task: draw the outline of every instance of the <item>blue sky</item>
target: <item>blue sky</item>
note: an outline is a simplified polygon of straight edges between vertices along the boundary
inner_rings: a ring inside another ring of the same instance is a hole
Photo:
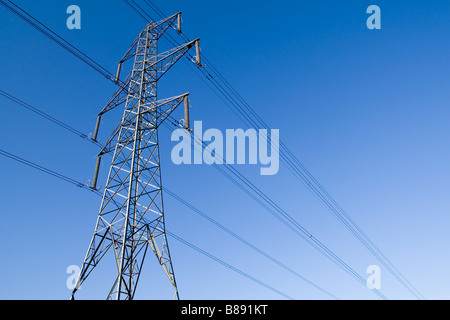
[[[448,125],[450,30],[450,4],[446,1],[280,1],[185,1],[155,2],[162,11],[170,14],[183,11],[183,30],[190,39],[201,37],[202,52],[256,111],[274,129],[280,129],[281,138],[316,178],[415,287],[428,299],[449,299],[450,293],[448,245],[450,161]],[[71,293],[66,286],[68,265],[81,265],[92,235],[100,203],[97,196],[5,158],[1,158],[2,206],[0,213],[0,248],[2,253],[0,299],[68,299]],[[164,128],[160,133],[162,170],[164,185],[236,233],[341,299],[378,299],[375,295],[341,270],[267,213],[264,209],[210,166],[174,166],[170,159],[171,147],[170,132]],[[93,132],[97,114],[115,91],[115,86],[5,9],[0,6],[0,88],[84,132]],[[116,65],[145,24],[123,1],[37,1],[22,0],[20,6],[114,73]],[[92,179],[98,148],[1,97],[1,149],[83,182]],[[166,223],[169,230],[234,266],[297,299],[329,299],[325,295],[254,252],[165,195]],[[361,275],[365,276],[366,267],[379,263],[312,195],[283,165],[274,177],[259,177],[259,166],[237,166],[237,168]],[[182,299],[277,299],[281,297],[173,240],[169,239],[177,281]],[[161,98],[191,92],[192,120],[201,120],[206,128],[230,129],[243,127],[242,123],[205,84],[185,61],[181,61],[161,82],[158,93]],[[149,254],[137,295],[138,299],[171,299],[169,284],[153,257]],[[113,261],[107,257],[98,272],[93,274],[80,293],[84,298],[104,299],[112,284]],[[392,299],[414,299],[383,267],[381,293]],[[374,3],[382,9],[382,30],[368,30],[366,8]],[[68,30],[66,8],[73,3],[81,7],[82,30]],[[100,137],[105,141],[121,116],[119,111],[105,117]],[[99,185],[104,185],[107,169],[104,163]],[[180,109],[175,115],[181,119],[184,115]]]

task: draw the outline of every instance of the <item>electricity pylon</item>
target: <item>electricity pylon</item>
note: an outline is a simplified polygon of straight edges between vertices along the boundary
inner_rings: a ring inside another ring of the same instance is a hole
[[[113,155],[94,234],[84,261],[72,298],[108,251],[113,250],[117,266],[117,276],[107,299],[126,300],[133,300],[146,254],[150,247],[174,289],[174,299],[179,299],[178,291],[165,230],[165,225],[159,150],[158,128],[177,107],[184,102],[185,108],[185,128],[189,130],[189,109],[188,94],[157,101],[157,85],[160,78],[192,48],[196,48],[196,63],[201,67],[199,39],[189,42],[163,53],[158,54],[158,41],[171,26],[181,32],[181,14],[179,13],[159,22],[152,22],[147,25],[119,63],[116,80],[119,88],[99,115],[93,138],[96,142],[102,115],[125,103],[125,109],[122,120],[104,146],[98,157],[92,188],[96,189],[101,160],[107,153]],[[125,81],[120,80],[122,64],[134,57],[133,69]]]

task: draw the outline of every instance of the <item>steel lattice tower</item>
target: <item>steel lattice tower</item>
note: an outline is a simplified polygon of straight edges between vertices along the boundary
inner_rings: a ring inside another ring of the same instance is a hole
[[[124,104],[125,110],[121,121],[99,154],[92,188],[96,189],[99,170],[102,157],[108,154],[113,155],[94,234],[84,261],[76,286],[72,294],[73,300],[77,291],[111,248],[114,253],[117,266],[117,276],[107,299],[133,300],[145,257],[149,249],[153,251],[175,291],[174,299],[179,299],[178,291],[165,230],[165,224],[159,149],[158,128],[177,107],[184,102],[186,115],[186,129],[189,130],[188,99],[186,94],[163,100],[157,100],[157,85],[160,78],[195,45],[196,51],[196,63],[201,67],[199,41],[195,40],[160,54],[158,52],[158,42],[165,32],[171,27],[177,28],[180,33],[181,14],[179,13],[156,23],[151,21],[144,29],[120,62],[117,74],[117,81],[119,88],[99,115],[93,139],[96,141],[101,117],[109,111]],[[133,69],[125,81],[119,81],[122,63],[134,57]]]

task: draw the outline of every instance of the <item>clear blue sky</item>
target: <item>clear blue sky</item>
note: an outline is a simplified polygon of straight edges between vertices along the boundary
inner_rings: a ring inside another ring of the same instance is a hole
[[[427,299],[450,299],[449,259],[450,193],[449,147],[450,55],[450,2],[443,0],[421,1],[224,1],[154,1],[167,14],[183,11],[183,29],[190,39],[201,37],[202,52],[273,129],[280,129],[281,137],[302,162],[384,253]],[[100,202],[97,196],[5,158],[0,158],[1,170],[0,248],[2,255],[0,289],[0,299],[69,299],[71,291],[66,288],[67,266],[81,265],[93,232]],[[260,206],[210,166],[174,166],[170,160],[170,133],[164,129],[160,135],[164,185],[250,242],[341,299],[378,299],[375,295],[346,274],[271,216]],[[115,86],[5,9],[0,6],[0,88],[86,133],[93,131],[97,114],[115,91]],[[123,1],[40,1],[22,0],[20,6],[114,73],[118,62],[145,24]],[[0,148],[83,182],[92,179],[98,148],[1,97]],[[166,222],[169,230],[236,267],[297,299],[325,299],[330,298],[254,252],[193,213],[170,197],[165,195]],[[379,263],[312,195],[283,165],[275,177],[259,177],[259,166],[238,166],[240,170],[326,245],[364,277],[367,266]],[[178,284],[182,299],[278,299],[283,298],[176,242],[169,239]],[[242,123],[182,60],[160,83],[160,98],[190,92],[193,106],[191,119],[203,121],[207,128],[232,129],[242,127]],[[170,299],[169,285],[153,256],[148,256],[137,295],[138,299]],[[113,261],[108,257],[99,271],[91,276],[80,293],[85,298],[103,299],[112,285]],[[391,299],[410,299],[414,298],[382,267],[382,293]],[[73,3],[81,7],[82,30],[68,30],[66,8]],[[382,30],[368,30],[366,8],[373,3],[381,7]],[[101,136],[105,140],[120,118],[119,112],[105,118]],[[104,185],[107,167],[104,163],[99,185]]]

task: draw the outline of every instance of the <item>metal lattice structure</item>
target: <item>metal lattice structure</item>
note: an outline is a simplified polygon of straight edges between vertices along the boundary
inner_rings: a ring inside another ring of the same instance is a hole
[[[94,234],[87,253],[75,288],[72,294],[73,300],[77,291],[100,262],[108,251],[113,251],[117,266],[117,276],[108,295],[108,299],[133,300],[144,261],[149,249],[154,253],[174,289],[174,299],[180,299],[177,287],[165,229],[165,224],[159,147],[158,128],[177,107],[184,102],[187,111],[189,93],[163,100],[157,100],[157,81],[192,48],[196,47],[196,63],[200,66],[200,52],[198,39],[160,54],[158,52],[158,41],[171,26],[180,30],[180,13],[156,23],[151,21],[144,29],[120,62],[116,80],[120,87],[99,115],[93,139],[96,141],[101,117],[107,112],[125,104],[125,109],[122,120],[104,146],[99,156],[92,188],[96,189],[99,170],[102,157],[112,153],[112,159]],[[120,81],[120,74],[123,62],[134,58],[133,69],[125,81]],[[189,129],[188,113],[186,112],[186,129]]]

